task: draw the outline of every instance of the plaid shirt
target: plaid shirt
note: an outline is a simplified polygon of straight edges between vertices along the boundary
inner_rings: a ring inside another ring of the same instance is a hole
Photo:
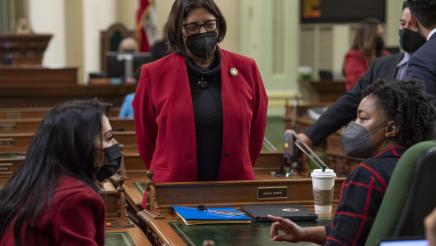
[[[338,207],[334,218],[331,224],[326,227],[327,237],[324,245],[364,245],[382,200],[394,168],[398,160],[406,148],[397,146],[385,150],[374,157],[366,160],[358,165],[358,166],[347,178],[342,185],[340,194]]]

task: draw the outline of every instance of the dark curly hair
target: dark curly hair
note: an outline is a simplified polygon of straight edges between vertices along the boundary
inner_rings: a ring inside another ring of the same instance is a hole
[[[402,81],[392,81],[388,82],[384,80],[378,80],[367,88],[363,93],[362,98],[369,95],[373,95],[377,97],[379,105],[383,107],[386,115],[390,120],[395,121],[398,128],[398,133],[396,137],[398,144],[408,147],[414,144],[425,140],[434,139],[435,134],[436,110],[434,105],[433,98],[425,93],[422,81],[412,80]]]

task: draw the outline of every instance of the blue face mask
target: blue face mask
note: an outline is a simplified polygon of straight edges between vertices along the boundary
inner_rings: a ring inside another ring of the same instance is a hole
[[[385,124],[379,127],[370,132],[367,129],[353,121],[348,124],[342,131],[341,136],[342,136],[341,141],[343,149],[347,156],[364,159],[370,157],[372,152],[374,149],[370,141],[370,137],[372,134],[385,127]]]

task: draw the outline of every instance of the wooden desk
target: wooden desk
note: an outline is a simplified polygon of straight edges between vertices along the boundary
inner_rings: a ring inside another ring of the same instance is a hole
[[[170,223],[180,221],[170,209],[170,205],[195,206],[202,205],[214,207],[215,206],[226,206],[237,207],[247,204],[301,204],[305,205],[309,208],[313,208],[312,187],[311,178],[288,178],[290,179],[272,180],[238,181],[201,182],[167,183],[155,184],[149,193],[150,197],[150,207],[138,213],[139,219],[143,221],[145,225],[144,229],[150,241],[156,245],[189,245],[174,229]],[[258,199],[258,190],[262,187],[280,187],[285,195],[280,198],[274,198]],[[337,204],[339,186],[344,181],[343,177],[336,180],[335,189],[334,204]],[[232,242],[236,244],[245,242]],[[207,238],[208,233],[203,233]],[[131,195],[127,192],[128,197]]]
[[[25,153],[30,142],[34,135],[33,131],[32,133],[0,133],[0,153],[16,153],[23,154]],[[114,131],[113,134],[114,138],[120,143],[124,145],[124,150],[128,152],[133,152],[131,151],[137,152],[136,143],[136,136],[134,131]]]
[[[315,101],[323,103],[328,103],[330,104],[336,101],[341,95],[345,93],[345,81],[324,80],[322,81],[299,81],[300,87],[308,89],[312,92],[315,92],[315,94],[311,96],[311,101]]]
[[[0,85],[4,85],[8,84],[13,85],[30,85],[28,86],[36,85],[76,85],[78,82],[78,67],[44,67],[35,65],[7,66],[0,66]]]
[[[1,107],[3,108],[0,108],[0,120],[26,119],[29,118],[38,118],[42,120],[42,119],[47,113],[51,108],[52,107],[29,107],[21,108],[17,107],[5,108]],[[112,107],[110,113],[109,117],[113,118],[118,117],[120,108],[118,107]]]
[[[0,119],[0,133],[10,133],[31,132],[35,132],[39,126],[42,120],[42,116],[37,118],[26,118],[4,119]],[[113,131],[134,131],[134,124],[132,119],[109,118]]]
[[[4,33],[0,33],[0,61],[3,61],[6,55],[11,60],[12,64],[16,65],[23,64],[36,64],[34,65],[42,64],[43,55],[52,36],[51,34],[22,34]]]
[[[126,95],[135,91],[136,85],[132,84],[112,85],[32,85],[13,85],[9,84],[1,85],[0,83],[0,104],[3,108],[6,107],[51,107],[57,104],[68,100],[77,99],[84,99],[97,98],[103,101],[112,103],[114,105],[120,105]]]

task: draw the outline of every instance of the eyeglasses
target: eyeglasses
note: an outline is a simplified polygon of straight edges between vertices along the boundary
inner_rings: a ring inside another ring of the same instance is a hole
[[[209,20],[203,23],[204,24],[192,23],[188,23],[183,25],[183,27],[188,33],[189,34],[194,34],[198,33],[201,29],[202,26],[207,32],[214,31],[217,29],[217,20],[215,19],[213,20]]]

